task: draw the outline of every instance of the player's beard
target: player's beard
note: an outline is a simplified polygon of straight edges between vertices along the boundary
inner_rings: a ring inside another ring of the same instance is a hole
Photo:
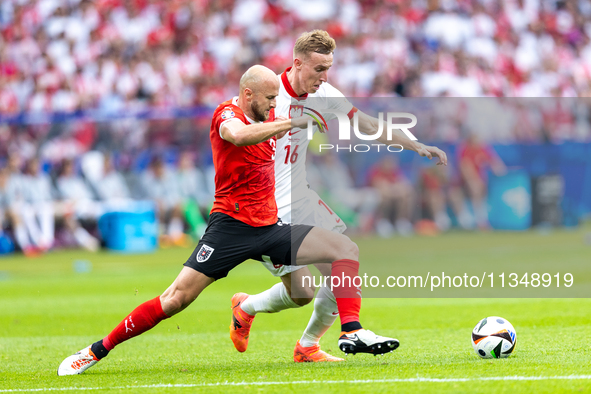
[[[267,120],[268,118],[268,114],[265,114],[265,111],[261,109],[257,102],[253,101],[251,105],[251,108],[254,115],[254,120],[259,122],[263,122]]]

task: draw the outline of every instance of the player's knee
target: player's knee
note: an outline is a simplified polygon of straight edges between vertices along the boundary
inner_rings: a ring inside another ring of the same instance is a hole
[[[342,257],[339,257],[339,259],[348,259],[358,261],[359,259],[359,249],[357,244],[348,238],[345,239],[347,240],[343,242],[342,250],[341,248]]]
[[[313,295],[312,297],[298,298],[292,298],[293,302],[299,306],[304,306],[312,302],[313,298]]]
[[[169,316],[175,315],[185,309],[195,299],[189,299],[186,294],[178,291],[169,296],[165,295],[161,296],[162,307],[165,314]]]
[[[338,238],[333,238],[330,244],[329,252],[331,261],[339,260],[344,259],[358,260],[359,256],[359,249],[356,243],[350,240],[347,236],[338,234]]]
[[[290,297],[294,303],[301,307],[308,304],[313,300],[315,291],[315,287],[312,285],[306,286],[303,281],[301,285],[294,288],[291,283],[286,288]]]
[[[165,298],[163,299],[161,298],[162,309],[167,316],[171,316],[174,315],[182,310],[182,304],[178,299],[174,298]]]

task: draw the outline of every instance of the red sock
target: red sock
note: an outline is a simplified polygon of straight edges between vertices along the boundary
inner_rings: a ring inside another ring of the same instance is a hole
[[[353,260],[343,259],[332,263],[331,277],[332,289],[335,296],[342,326],[343,324],[354,322],[359,322],[359,316],[361,304],[361,288],[354,286],[354,278],[358,277],[359,267],[359,262]],[[336,278],[338,278],[338,284]]]
[[[155,326],[161,321],[169,317],[163,311],[159,296],[140,305],[136,308],[120,323],[113,330],[108,336],[103,339],[103,345],[109,351],[119,344],[129,339],[139,335],[149,330]]]

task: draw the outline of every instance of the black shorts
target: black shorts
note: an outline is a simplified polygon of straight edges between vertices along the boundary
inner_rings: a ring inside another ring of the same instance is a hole
[[[230,270],[249,259],[261,261],[270,261],[274,264],[290,265],[295,262],[295,256],[302,242],[312,227],[307,225],[292,225],[279,221],[275,224],[261,227],[251,226],[222,213],[214,212],[210,217],[206,231],[188,260],[184,265],[215,279],[226,277]]]

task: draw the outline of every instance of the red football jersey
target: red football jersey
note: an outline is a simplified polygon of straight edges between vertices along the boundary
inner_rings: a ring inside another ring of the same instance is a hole
[[[214,113],[210,130],[210,137],[212,148],[215,171],[215,200],[211,212],[221,212],[252,226],[259,227],[273,224],[277,222],[277,207],[274,194],[275,190],[275,180],[274,163],[276,147],[276,137],[255,145],[239,147],[221,138],[220,130],[224,122],[237,119],[248,125],[254,122],[248,119],[244,113],[237,105],[237,97],[219,105]],[[272,110],[269,117],[270,121],[274,120],[274,111]]]

